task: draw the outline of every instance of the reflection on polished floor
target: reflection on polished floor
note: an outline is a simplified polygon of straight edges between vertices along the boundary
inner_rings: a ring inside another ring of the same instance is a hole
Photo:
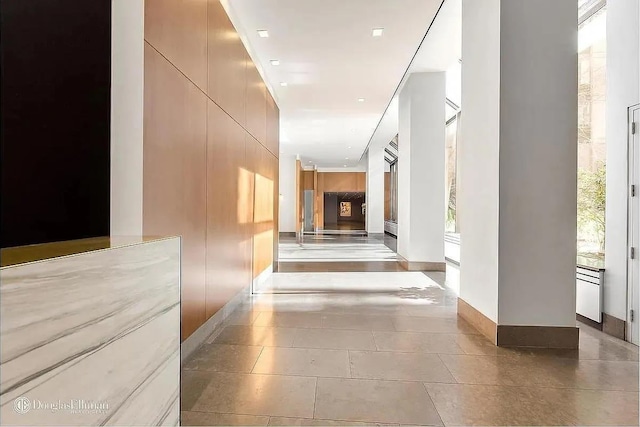
[[[386,246],[383,237],[372,237],[347,234],[315,234],[305,235],[300,243],[294,238],[281,238],[280,243],[279,259],[280,263],[299,262],[324,262],[379,261],[390,261],[394,263],[397,259],[396,253]]]
[[[221,332],[207,341],[184,366],[182,377],[182,425],[627,425],[638,425],[638,347],[614,339],[588,327],[580,327],[580,351],[515,350],[495,347],[456,315],[455,269],[446,275],[404,272],[277,273],[263,285],[263,293],[254,296],[250,303],[238,309]]]

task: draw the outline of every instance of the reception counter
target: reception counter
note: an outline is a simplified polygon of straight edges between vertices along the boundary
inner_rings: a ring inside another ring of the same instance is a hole
[[[1,251],[0,286],[0,415],[3,425],[177,425],[179,421],[180,343],[180,238],[105,238],[5,249]]]

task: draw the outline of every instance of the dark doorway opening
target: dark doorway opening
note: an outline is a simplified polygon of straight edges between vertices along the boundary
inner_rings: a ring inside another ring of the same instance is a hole
[[[365,230],[365,196],[365,192],[326,192],[324,195],[324,230]]]

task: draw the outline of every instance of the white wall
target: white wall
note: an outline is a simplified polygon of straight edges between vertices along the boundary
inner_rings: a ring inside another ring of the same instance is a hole
[[[398,254],[410,262],[425,262],[444,263],[445,187],[445,72],[427,72],[411,74],[399,95],[398,206]]]
[[[458,219],[461,236],[460,271],[460,297],[493,321],[498,322],[498,233],[499,139],[500,47],[500,2],[496,0],[463,0],[462,11],[462,104],[464,108],[461,115],[458,161],[460,181],[458,200]]]
[[[279,160],[279,232],[296,232],[296,156],[281,154]]]
[[[499,252],[499,292],[498,315],[499,325],[575,326],[576,287],[575,283],[577,210],[577,29],[576,24],[577,2],[550,0],[520,1],[503,0],[501,4],[500,77]],[[540,22],[545,22],[541,32]]]
[[[144,95],[144,0],[112,0],[112,50],[111,99],[111,201],[110,228],[112,236],[133,235],[142,235],[143,171],[143,117]]]
[[[638,0],[612,0],[607,2],[607,97],[606,108],[607,170],[605,263],[604,312],[623,320],[627,320],[627,203],[628,191],[627,172],[628,168],[627,157],[627,147],[628,129],[627,108],[640,102],[640,33],[638,29],[640,20],[640,9]]]
[[[384,174],[385,168],[384,149],[377,146],[375,147],[370,147],[366,156],[368,166],[366,176],[366,229],[368,233],[384,233],[384,200],[385,196],[384,187]]]

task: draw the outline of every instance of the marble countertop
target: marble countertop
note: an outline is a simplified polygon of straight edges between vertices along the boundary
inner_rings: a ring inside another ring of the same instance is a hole
[[[7,248],[0,249],[0,267],[7,267],[32,262],[89,252],[116,248],[134,245],[158,240],[162,240],[171,237],[155,236],[113,236],[109,237],[99,237],[57,242],[38,244]]]

